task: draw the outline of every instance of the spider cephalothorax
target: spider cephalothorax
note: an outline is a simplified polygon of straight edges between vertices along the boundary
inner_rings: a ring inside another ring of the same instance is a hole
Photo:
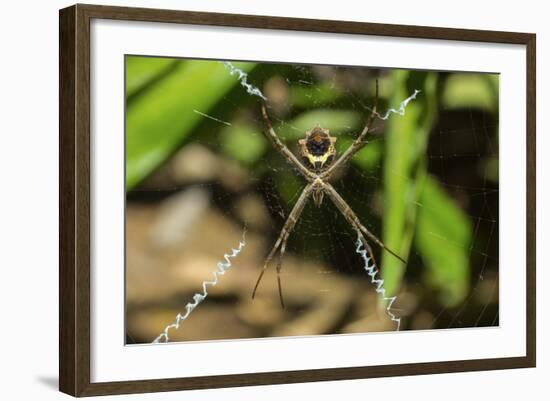
[[[305,133],[305,138],[299,140],[300,149],[302,157],[312,168],[318,171],[322,169],[326,165],[331,163],[336,153],[334,145],[336,138],[330,136],[328,129],[323,129],[318,125]]]

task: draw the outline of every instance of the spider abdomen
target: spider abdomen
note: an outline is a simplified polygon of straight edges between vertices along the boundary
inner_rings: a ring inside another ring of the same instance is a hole
[[[316,170],[319,170],[323,168],[326,163],[330,164],[336,152],[334,145],[336,138],[329,136],[329,129],[324,129],[319,126],[315,126],[312,130],[305,132],[306,138],[299,140],[299,142],[301,149],[301,153],[304,160],[307,163]]]
[[[318,134],[307,139],[306,144],[307,149],[309,153],[315,156],[321,156],[327,152],[331,144],[330,139],[326,136],[324,137]]]

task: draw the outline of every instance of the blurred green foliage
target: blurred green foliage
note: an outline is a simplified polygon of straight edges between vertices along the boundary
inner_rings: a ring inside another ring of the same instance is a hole
[[[428,176],[424,182],[422,192],[420,196],[416,232],[416,245],[426,263],[425,278],[432,287],[439,290],[441,304],[447,307],[455,306],[461,302],[467,294],[469,279],[469,247],[472,237],[472,226],[468,218],[448,196],[434,178]]]
[[[231,126],[223,128],[220,135],[220,144],[223,152],[230,157],[250,166],[254,165],[262,156],[268,145],[267,141],[263,136],[257,135],[257,128],[242,124],[238,126]]]
[[[129,97],[133,96],[148,85],[152,83],[157,79],[165,74],[178,64],[177,60],[165,58],[139,57],[128,56],[125,60],[126,62],[126,96]]]
[[[385,135],[386,153],[384,163],[384,196],[383,241],[385,245],[406,260],[408,260],[416,225],[416,216],[418,208],[418,200],[422,192],[426,173],[425,151],[428,137],[435,117],[437,103],[436,85],[437,77],[436,73],[418,72],[412,76],[408,71],[398,70],[391,75],[395,87],[389,103],[395,107],[417,89],[422,90],[417,98],[409,103],[403,116],[393,115],[388,119]],[[382,275],[387,293],[391,295],[396,293],[406,268],[403,263],[385,251],[382,260]]]
[[[334,84],[327,82],[323,82],[315,85],[293,85],[290,89],[290,100],[294,106],[307,108],[308,107],[317,107],[324,104],[329,104],[342,96],[341,92]]]
[[[498,75],[458,73],[445,76],[434,72],[395,70],[379,79],[382,104],[395,108],[416,89],[422,90],[418,97],[409,103],[403,116],[393,114],[386,122],[382,140],[373,141],[354,156],[352,164],[366,172],[373,172],[382,165],[381,174],[383,178],[382,239],[386,246],[408,260],[414,251],[423,261],[425,282],[439,294],[440,303],[448,307],[459,305],[468,294],[470,275],[470,245],[473,233],[470,218],[428,170],[427,148],[429,139],[441,109],[471,108],[498,113]],[[161,165],[178,149],[183,146],[209,112],[220,105],[228,94],[238,83],[237,77],[231,75],[221,62],[168,59],[128,56],[126,60],[126,189],[131,190]],[[354,136],[362,127],[365,116],[343,100],[346,95],[336,84],[323,80],[305,85],[296,83],[289,86],[289,103],[296,111],[287,122],[274,122],[276,132],[288,143],[294,143],[317,123],[338,135],[337,148],[339,154],[351,144]],[[219,152],[251,169],[256,169],[260,161],[270,157],[280,158],[260,132],[260,126],[234,119],[218,125],[217,143]],[[382,252],[382,275],[387,293],[391,295],[398,293],[408,266],[386,252]],[[290,169],[278,170],[276,185],[279,195],[288,205],[304,185]],[[498,180],[498,158],[488,159],[486,166],[488,179]],[[238,68],[250,73],[257,67],[254,63],[232,63]],[[242,96],[242,107],[251,102],[251,96]],[[240,104],[226,103],[238,111]],[[337,108],[332,106],[339,99]]]
[[[474,108],[494,112],[498,109],[498,102],[499,80],[498,75],[490,74],[468,73],[456,73],[448,77],[444,89],[441,100],[443,107],[450,109],[469,108]]]
[[[294,119],[289,122],[282,125],[276,130],[282,138],[288,141],[294,141],[304,137],[304,132],[309,130],[313,127],[318,124],[324,128],[328,129],[332,132],[337,132],[341,134],[358,129],[361,122],[361,115],[357,112],[345,110],[318,109],[309,111],[302,113]]]
[[[218,103],[223,97],[238,81],[236,77],[230,75],[222,63],[195,60],[178,61],[172,72],[148,88],[145,95],[127,99],[126,112],[126,189],[130,189],[147,176],[167,159],[184,141],[203,118],[197,111],[208,110]],[[133,70],[143,78],[147,63],[157,73],[162,73],[162,67],[166,68],[166,60],[161,58],[153,58],[126,56],[126,72],[127,82],[135,82],[140,80],[132,76]],[[248,71],[254,67],[254,63],[234,63],[237,68]]]

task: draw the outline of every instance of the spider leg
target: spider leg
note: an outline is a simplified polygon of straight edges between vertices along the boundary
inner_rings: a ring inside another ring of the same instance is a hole
[[[276,267],[279,295],[280,301],[283,308],[285,307],[284,302],[282,291],[280,272],[281,272],[283,256],[284,256],[286,249],[287,242],[290,232],[291,231],[287,231],[286,235],[284,236],[282,241],[280,250],[278,260]]]
[[[373,234],[362,224],[357,216],[350,207],[345,201],[338,193],[331,184],[325,183],[323,181],[323,187],[327,194],[343,215],[353,227],[363,233],[374,242],[383,249],[402,262],[406,264],[407,262],[401,257],[384,245],[382,241]]]
[[[375,117],[377,116],[378,92],[378,80],[376,80],[376,88],[374,106],[371,111],[370,115],[365,126],[362,131],[348,148],[342,154],[320,177],[324,180],[328,180],[334,172],[337,169],[341,166],[345,165],[355,154],[367,144],[366,138],[369,132]]]
[[[354,227],[362,243],[373,263],[378,273],[380,270],[377,263],[372,249],[370,245],[367,241],[361,230],[357,227]]]
[[[302,212],[312,191],[312,184],[308,184],[304,189],[288,217],[273,247],[267,257],[261,272],[257,280],[252,293],[252,298],[254,298],[260,282],[270,262],[278,250],[280,250],[279,259],[277,266],[277,274],[279,294],[282,307],[284,308],[284,302],[282,292],[280,274],[282,263],[282,258],[285,252],[287,240]]]
[[[374,255],[372,248],[368,242],[361,228],[362,226],[358,219],[351,219],[343,212],[342,212],[350,224],[354,229],[357,233],[361,242],[366,250],[375,267],[376,271],[375,275],[380,272],[379,266]],[[339,205],[345,204],[345,201],[341,204],[337,201],[331,196],[331,192],[328,192],[329,197],[331,198],[340,211],[342,211]],[[332,188],[335,194],[341,199],[337,192]],[[351,209],[348,205],[348,209],[351,210]]]
[[[310,181],[314,179],[314,174],[305,167],[300,161],[281,141],[275,132],[272,126],[267,112],[265,101],[261,101],[261,109],[265,127],[266,127],[266,135],[274,147],[290,164],[294,165],[303,176]]]

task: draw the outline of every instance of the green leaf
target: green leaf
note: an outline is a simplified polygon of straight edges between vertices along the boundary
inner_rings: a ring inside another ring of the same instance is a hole
[[[358,152],[353,157],[351,161],[354,164],[360,167],[364,170],[372,170],[379,164],[382,156],[383,146],[383,141],[372,141],[365,146]],[[338,138],[335,145],[338,154],[342,154],[352,143],[353,139],[343,136]]]
[[[467,295],[469,279],[469,247],[472,235],[471,223],[469,219],[440,186],[433,177],[427,176],[419,202],[420,206],[418,213],[416,236],[416,246],[427,266],[425,277],[428,283],[440,292],[441,303],[447,307],[457,306]]]
[[[255,129],[251,127],[243,125],[235,125],[223,129],[220,135],[221,147],[224,153],[233,158],[245,164],[251,165],[258,161],[266,149],[267,143],[262,134]]]
[[[354,111],[342,110],[316,109],[316,110],[304,112],[289,122],[281,125],[276,129],[280,136],[286,140],[296,140],[304,137],[304,133],[318,124],[322,127],[330,130],[332,135],[338,136],[340,134],[354,130],[358,128],[361,121],[361,117],[359,113]]]
[[[383,241],[386,246],[406,260],[411,249],[416,219],[417,202],[426,172],[426,149],[428,137],[435,117],[437,102],[437,74],[427,72],[398,70],[391,75],[395,83],[394,92],[389,101],[390,105],[395,108],[416,89],[422,90],[415,99],[409,102],[403,116],[394,113],[389,117],[385,131],[384,190]],[[382,276],[387,294],[392,295],[397,293],[407,266],[387,252],[382,252]]]
[[[126,64],[126,96],[128,97],[133,95],[148,84],[164,74],[172,68],[174,67],[177,62],[176,60],[168,58],[153,57],[133,56],[126,56],[125,60]]]
[[[341,96],[341,91],[332,83],[324,82],[316,85],[300,86],[294,85],[290,87],[290,95],[291,103],[294,106],[308,108],[317,107],[321,104],[325,104],[330,103],[336,100]]]
[[[499,76],[495,74],[465,73],[456,73],[451,75],[446,79],[442,95],[442,104],[444,108],[452,109],[469,108],[476,108],[492,112],[496,111],[498,107],[498,84]]]
[[[138,97],[128,105],[126,116],[126,187],[128,191],[147,176],[173,153],[193,131],[204,116],[199,113],[206,113],[227,94],[232,87],[238,83],[238,77],[230,75],[220,61],[190,60],[188,61],[179,61],[173,72],[148,89],[146,93]],[[255,67],[255,63],[234,63],[235,67],[248,71]],[[127,71],[127,78],[132,80],[131,71]]]

